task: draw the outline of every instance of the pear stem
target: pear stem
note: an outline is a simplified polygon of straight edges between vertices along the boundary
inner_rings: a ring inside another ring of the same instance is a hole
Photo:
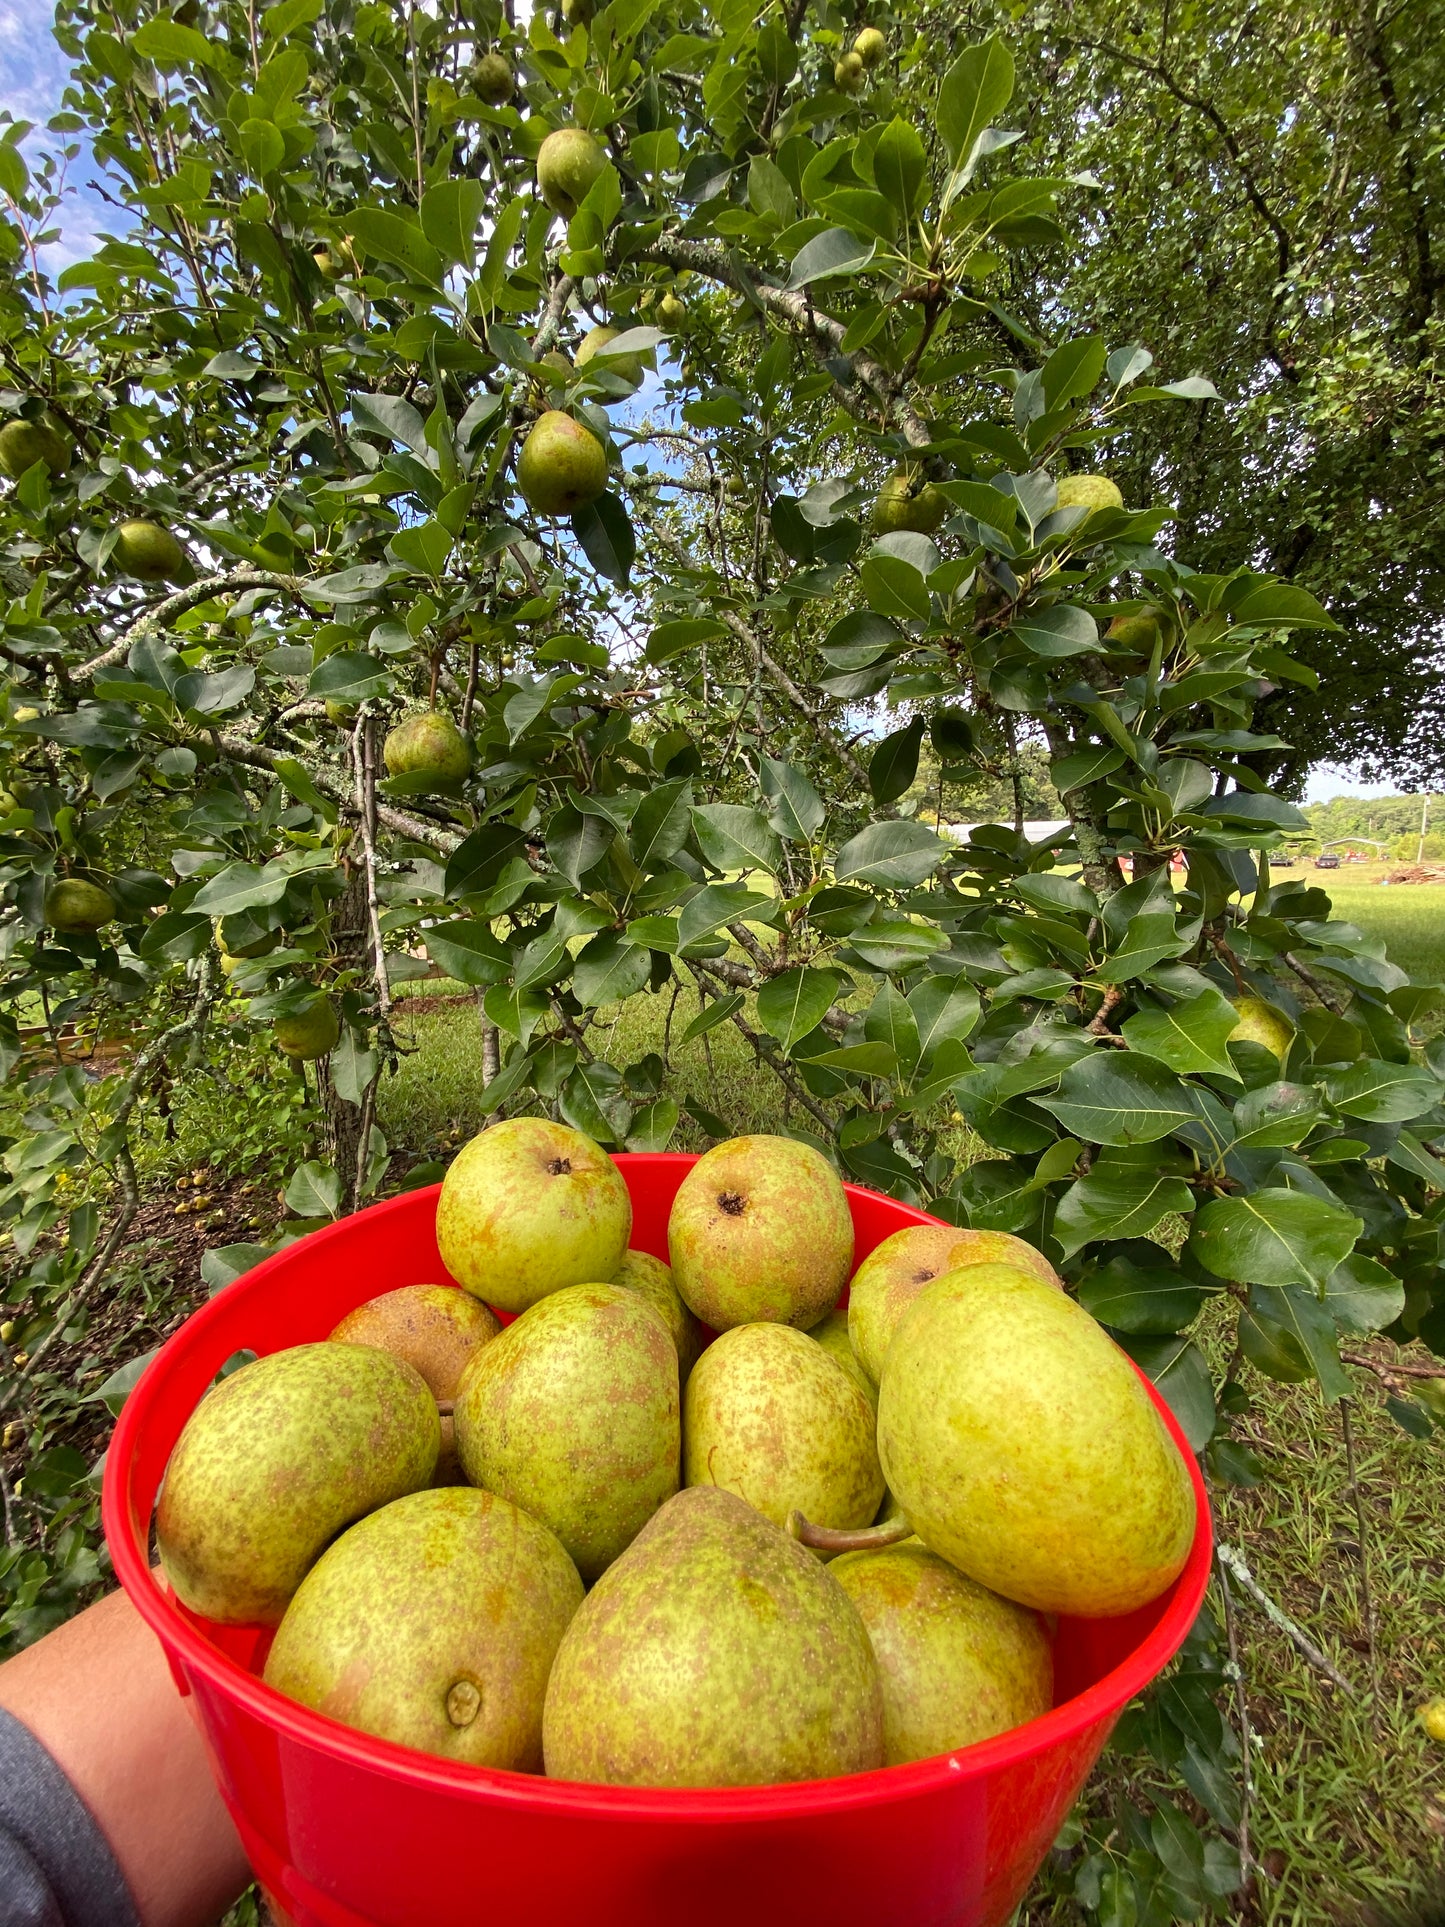
[[[884,1549],[912,1536],[914,1529],[905,1517],[868,1527],[853,1529],[833,1529],[811,1523],[799,1510],[795,1509],[789,1515],[788,1530],[792,1537],[812,1549],[835,1553]]]

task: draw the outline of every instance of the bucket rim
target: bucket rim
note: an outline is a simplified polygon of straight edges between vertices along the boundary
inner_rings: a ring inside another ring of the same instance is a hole
[[[1199,1615],[1212,1567],[1213,1537],[1208,1498],[1200,1468],[1170,1407],[1144,1372],[1134,1366],[1187,1467],[1195,1502],[1195,1530],[1189,1553],[1155,1623],[1123,1659],[1094,1683],[1033,1720],[988,1739],[925,1760],[827,1779],[720,1788],[623,1787],[466,1765],[357,1731],[292,1701],[214,1645],[164,1586],[147,1553],[156,1492],[149,1493],[144,1519],[132,1501],[130,1476],[137,1446],[171,1364],[235,1306],[234,1292],[263,1294],[270,1280],[296,1262],[298,1249],[353,1234],[358,1221],[414,1211],[440,1193],[440,1184],[397,1195],[313,1232],[245,1273],[190,1315],[158,1351],[125,1403],[106,1452],[101,1519],[117,1580],[192,1689],[192,1674],[261,1724],[344,1765],[401,1779],[419,1790],[441,1791],[535,1811],[654,1823],[718,1823],[819,1814],[910,1799],[1026,1762],[1112,1723],[1177,1654]],[[844,1182],[849,1197],[887,1204],[899,1228],[944,1222],[864,1185]],[[618,1166],[690,1167],[697,1153],[614,1153]]]

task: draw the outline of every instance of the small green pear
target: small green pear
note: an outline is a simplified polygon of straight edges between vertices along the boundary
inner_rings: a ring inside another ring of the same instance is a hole
[[[539,417],[524,441],[517,463],[517,481],[527,502],[537,514],[550,517],[567,516],[598,498],[607,487],[607,452],[594,434],[571,416],[559,410],[548,410]]]
[[[170,1458],[156,1511],[157,1541],[168,1581],[183,1603],[199,1614],[226,1623],[277,1624],[302,1578],[338,1531],[370,1511],[429,1484],[441,1442],[436,1403],[421,1376],[401,1359],[372,1348],[320,1342],[272,1353],[232,1373],[206,1394],[187,1422]]]
[[[875,1516],[885,1487],[876,1449],[874,1405],[835,1358],[808,1335],[782,1324],[751,1324],[725,1331],[702,1353],[687,1383],[683,1426],[684,1484],[713,1484],[735,1493],[782,1528],[797,1509],[814,1524],[842,1530],[867,1526]]]
[[[852,50],[859,58],[865,70],[871,71],[881,63],[887,53],[887,43],[884,35],[878,28],[869,26],[861,30],[854,40]]]
[[[685,326],[688,318],[688,312],[685,302],[670,288],[661,298],[655,309],[657,323],[666,333],[675,334]]]
[[[543,1719],[546,1773],[552,1778],[639,1786],[720,1787],[819,1779],[876,1768],[883,1763],[883,1710],[877,1664],[858,1613],[824,1566],[742,1500],[713,1486],[679,1492],[656,1516],[592,1590],[564,1634],[549,1682]]]
[[[1194,1533],[1194,1495],[1187,1466],[1130,1361],[1086,1311],[1067,1295],[1016,1266],[992,1263],[953,1272],[928,1284],[902,1317],[888,1350],[880,1393],[877,1440],[885,1479],[918,1536],[930,1549],[988,1588],[1036,1610],[1097,1618],[1127,1613],[1159,1596],[1182,1571]]]
[[[325,1056],[334,1048],[340,1037],[340,1025],[335,1009],[328,999],[321,997],[298,1014],[276,1018],[272,1027],[274,1041],[284,1053],[297,1061],[313,1061]]]
[[[442,786],[455,784],[467,775],[471,766],[471,746],[450,717],[442,712],[431,710],[416,713],[406,718],[388,733],[383,744],[383,757],[389,776],[427,777]]]
[[[833,1167],[815,1148],[792,1139],[760,1134],[723,1141],[704,1154],[686,1175],[674,1199],[667,1230],[674,1281],[686,1305],[715,1332],[755,1321],[787,1323],[807,1330],[837,1303],[851,1269],[854,1232],[846,1195]]]
[[[1120,509],[1124,506],[1121,492],[1113,480],[1103,475],[1087,474],[1072,474],[1063,476],[1057,483],[1056,509],[1084,507],[1090,514],[1103,509]]]
[[[576,1569],[552,1533],[519,1509],[491,1493],[450,1486],[404,1496],[353,1525],[325,1551],[300,1584],[281,1622],[265,1665],[265,1682],[300,1703],[363,1732],[468,1765],[536,1773],[542,1766],[542,1716],[547,1680],[558,1645],[584,1594]]]
[[[540,1300],[473,1357],[463,1374],[454,1405],[456,1446],[467,1479],[510,1500],[553,1530],[589,1584],[619,1556],[679,1484],[680,1429],[677,1354],[664,1321],[636,1292],[601,1282],[568,1287]]]
[[[570,126],[553,131],[543,141],[537,155],[536,176],[539,191],[546,204],[569,221],[607,165],[606,150],[594,135],[581,128]]]
[[[874,502],[871,517],[873,527],[880,534],[911,532],[931,534],[938,530],[949,512],[948,500],[931,484],[920,477],[898,472],[886,479]]]
[[[510,63],[500,51],[492,50],[483,55],[474,65],[470,75],[470,84],[473,92],[484,104],[494,107],[504,106],[511,101],[516,90],[515,76]]]
[[[570,1127],[537,1117],[500,1120],[467,1142],[448,1168],[437,1205],[436,1230],[439,1253],[451,1276],[467,1291],[502,1310],[520,1312],[559,1289],[582,1283],[612,1280],[621,1265],[632,1227],[631,1198],[619,1168],[593,1140]]]
[[[69,467],[70,450],[65,438],[47,421],[14,417],[0,429],[0,473],[17,482],[36,462],[43,462],[51,475],[63,475]]]
[[[1287,1057],[1295,1034],[1294,1025],[1285,1013],[1263,999],[1252,996],[1241,996],[1230,999],[1239,1021],[1227,1040],[1231,1043],[1254,1043],[1271,1052],[1282,1064]]]
[[[853,1602],[869,1634],[882,1682],[886,1763],[894,1766],[943,1754],[1011,1729],[1048,1711],[1052,1703],[1053,1671],[1050,1641],[1040,1615],[986,1589],[912,1539],[884,1551],[844,1553],[830,1570]]]
[[[610,354],[610,344],[620,338],[624,331],[612,326],[603,325],[591,328],[578,346],[574,363],[580,371],[600,355],[606,370],[635,385],[642,381],[645,370],[645,356],[641,353]]]
[[[115,903],[108,890],[83,878],[65,877],[56,880],[47,887],[44,898],[43,913],[46,926],[62,934],[92,934],[113,920],[116,914]]]
[[[884,1361],[895,1328],[906,1309],[934,1278],[973,1263],[1014,1263],[1059,1287],[1062,1282],[1042,1254],[1011,1234],[938,1225],[910,1226],[890,1235],[863,1261],[849,1284],[849,1334],[858,1360],[876,1386],[882,1379]]]
[[[857,94],[863,88],[865,77],[864,63],[858,52],[849,50],[842,55],[835,64],[833,72],[834,82],[839,91],[851,95]]]
[[[612,1282],[638,1293],[657,1311],[667,1325],[677,1351],[680,1377],[685,1382],[705,1342],[702,1326],[678,1295],[670,1269],[657,1258],[643,1251],[630,1249],[625,1252]]]
[[[121,523],[111,558],[119,571],[146,582],[176,581],[187,572],[188,564],[184,549],[168,530],[149,520],[134,518]]]

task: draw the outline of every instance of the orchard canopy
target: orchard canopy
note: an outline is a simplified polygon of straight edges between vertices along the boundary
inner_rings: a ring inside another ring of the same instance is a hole
[[[1109,181],[1042,170],[1007,39],[919,32],[813,5],[566,0],[564,14],[322,1],[67,5],[59,27],[75,76],[47,164],[0,143],[0,432],[3,1053],[34,1102],[7,1155],[5,1213],[59,1331],[122,1241],[137,1196],[130,1139],[212,1034],[271,1036],[317,1066],[326,1148],[291,1180],[292,1230],[356,1206],[386,1169],[374,1098],[394,1059],[390,987],[433,966],[480,994],[477,1067],[488,1114],[544,1108],[616,1149],[728,1132],[671,1069],[674,1042],[732,1024],[777,1082],[777,1127],[821,1143],[849,1176],[956,1220],[1033,1238],[1166,1390],[1194,1443],[1228,1477],[1247,1460],[1190,1327],[1227,1294],[1240,1359],[1342,1396],[1341,1333],[1445,1341],[1439,1241],[1445,1052],[1425,1044],[1445,992],[1414,983],[1306,882],[1272,883],[1267,856],[1304,818],[1269,786],[1290,742],[1254,719],[1312,701],[1292,639],[1337,633],[1313,595],[1244,565],[1197,573],[1170,501],[1120,498],[1136,421],[1184,439],[1216,400],[1208,371],[1011,305],[1020,284],[1108,205]],[[111,186],[115,237],[51,282],[39,266],[69,139],[84,133]],[[132,1054],[102,1084],[36,1066],[64,1030],[125,1032]],[[659,999],[663,1049],[621,1066],[598,1049],[603,1017],[630,999]],[[1025,835],[1024,766],[1043,755],[1069,821],[1042,842]],[[1008,784],[1010,819],[952,842],[953,799],[984,779]],[[107,1170],[112,1205],[65,1212],[66,1172]]]

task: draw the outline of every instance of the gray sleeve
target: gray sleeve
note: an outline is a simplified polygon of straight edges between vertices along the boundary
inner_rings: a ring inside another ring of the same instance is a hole
[[[39,1741],[9,1713],[0,1708],[0,1921],[7,1927],[139,1927],[139,1917],[107,1840],[66,1777]]]

